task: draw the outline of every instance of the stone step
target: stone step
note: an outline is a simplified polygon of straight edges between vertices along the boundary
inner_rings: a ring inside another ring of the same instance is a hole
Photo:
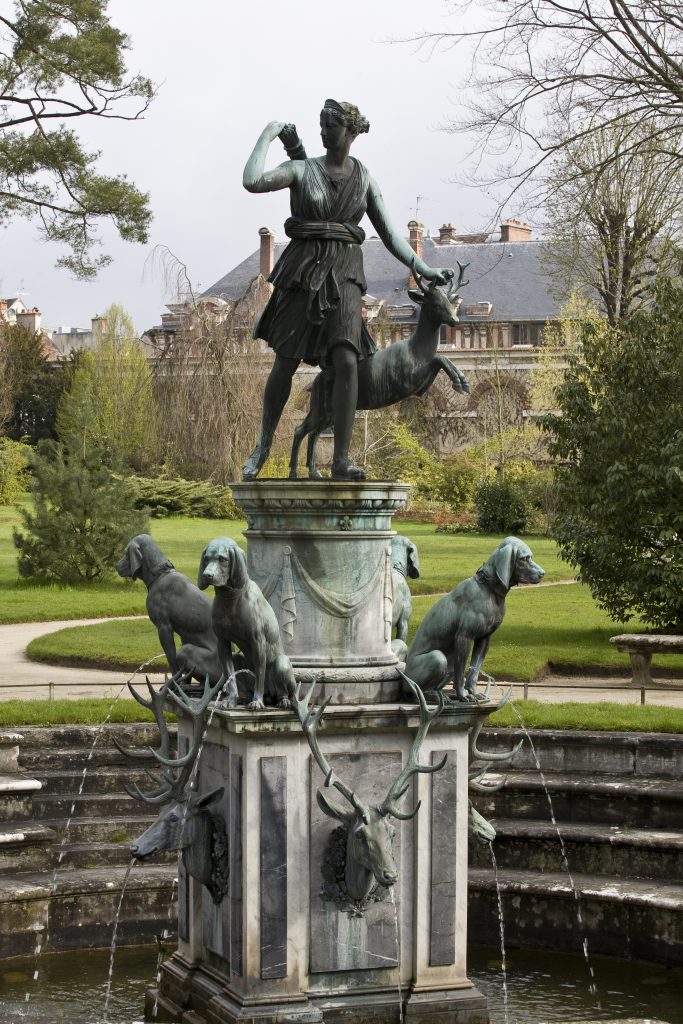
[[[546,873],[499,868],[498,874],[503,910],[505,940],[508,947],[543,948],[581,952],[586,939],[589,952],[652,961],[672,966],[683,964],[683,885],[633,878],[612,878],[578,873],[573,875],[574,890],[566,873]],[[499,945],[500,933],[495,874],[492,869],[471,868],[469,872],[469,941]]]
[[[17,822],[32,818],[32,803],[34,794],[41,790],[41,782],[20,772],[10,772],[0,775],[0,822]]]
[[[53,869],[61,855],[60,870],[73,868],[86,869],[111,865],[121,865],[126,866],[130,860],[130,852],[127,844],[117,843],[68,843],[55,845],[52,849],[52,863]],[[171,866],[177,864],[178,854],[174,851],[162,854],[156,853],[149,865],[153,866],[166,865]]]
[[[3,873],[0,877],[0,957],[31,955],[39,943],[49,950],[109,946],[127,867],[108,866],[104,868],[60,870],[53,884],[53,872],[13,876]],[[121,906],[116,942],[122,945],[154,942],[155,936],[176,919],[177,875],[176,865],[146,866],[137,864],[132,867]]]
[[[150,813],[155,817],[154,810],[149,805],[130,796],[124,792],[112,792],[114,793],[71,795],[50,794],[37,796],[33,802],[33,813],[36,818],[54,819],[71,817],[79,819],[108,816],[136,816],[149,817]]]
[[[135,782],[144,790],[153,788],[151,780],[144,771],[125,765],[118,766],[89,766],[84,778],[82,769],[40,769],[40,778],[42,785],[41,795],[56,794],[76,794],[81,790],[82,794],[125,793],[124,784],[130,786]]]
[[[56,835],[54,830],[39,823],[31,822],[27,823],[7,824],[0,826],[0,872],[41,870],[48,864],[51,854],[51,847]]]
[[[151,719],[149,723],[108,723],[101,726],[69,725],[46,727],[21,727],[22,738],[20,752],[20,759],[26,754],[37,750],[63,752],[64,749],[83,749],[86,753],[95,743],[95,747],[113,746],[112,735],[124,746],[139,747],[158,746],[159,735],[156,725]],[[175,734],[175,724],[169,723],[169,733]]]
[[[668,776],[675,779],[683,778],[683,746],[679,735],[660,733],[616,733],[557,730],[533,730],[489,728],[482,730],[478,746],[483,750],[501,751],[510,749],[522,739],[523,744],[510,766],[522,770],[536,769],[536,764],[532,744],[544,773],[618,774],[622,776]]]
[[[499,868],[561,873],[566,870],[562,853],[562,843],[571,872],[667,880],[683,878],[683,831],[644,829],[586,823],[559,822],[559,831],[549,820],[490,819],[497,832],[494,849]],[[474,841],[470,845],[470,865],[482,868],[491,868],[490,849]]]
[[[498,774],[491,772],[486,782],[505,777],[507,781],[503,789],[491,794],[476,793],[474,797],[475,806],[486,818],[497,817],[542,820],[550,817],[549,793],[556,821],[594,822],[635,827],[651,827],[661,829],[678,828],[683,820],[683,784],[668,777],[625,778],[613,775],[551,773],[542,777],[538,771],[515,771]]]
[[[145,817],[138,815],[116,816],[107,817],[95,816],[87,818],[72,818],[67,827],[67,820],[63,818],[42,819],[42,823],[54,829],[57,843],[61,842],[66,837],[67,842],[80,843],[120,843],[125,847],[138,838],[154,819],[154,815]]]

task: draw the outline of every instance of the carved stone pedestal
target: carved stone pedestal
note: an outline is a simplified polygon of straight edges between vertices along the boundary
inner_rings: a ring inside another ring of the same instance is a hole
[[[341,703],[367,703],[400,698],[401,682],[391,644],[392,604],[392,515],[407,502],[409,486],[387,482],[357,482],[262,480],[232,485],[235,499],[247,517],[248,570],[272,605],[279,622],[285,650],[300,680],[317,680],[320,695]]]
[[[202,1024],[300,1021],[398,1023],[400,998],[406,1020],[421,1024],[487,1024],[486,1000],[466,978],[468,778],[468,729],[494,708],[490,705],[449,707],[432,722],[420,753],[421,764],[433,764],[447,752],[447,765],[434,775],[415,775],[400,806],[409,811],[419,798],[421,806],[413,821],[397,822],[392,850],[400,878],[392,888],[379,888],[361,905],[350,902],[343,883],[344,829],[320,810],[315,795],[324,782],[294,713],[277,710],[216,712],[208,730],[201,761],[200,791],[225,786],[219,809],[227,822],[230,845],[230,888],[222,904],[215,904],[207,890],[181,872],[179,888],[179,949],[163,966],[159,991],[148,993],[147,1019]],[[418,709],[410,704],[329,706],[319,733],[320,745],[338,775],[368,804],[380,804],[406,761],[419,722]],[[190,728],[181,720],[181,734]]]

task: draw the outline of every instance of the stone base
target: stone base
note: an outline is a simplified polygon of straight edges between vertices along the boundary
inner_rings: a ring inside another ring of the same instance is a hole
[[[317,1022],[366,1021],[370,1024],[399,1024],[399,990],[402,994],[405,1020],[421,1024],[487,1024],[486,1001],[466,977],[466,942],[468,794],[468,730],[495,709],[495,705],[450,704],[431,724],[420,750],[420,763],[430,766],[448,756],[441,771],[413,776],[401,805],[407,812],[421,803],[414,820],[396,821],[391,850],[399,877],[391,888],[379,888],[365,902],[351,902],[344,886],[345,830],[338,819],[327,816],[315,797],[325,782],[294,713],[277,709],[216,711],[206,732],[199,776],[199,792],[223,789],[216,808],[223,818],[230,841],[230,885],[222,903],[215,904],[206,889],[179,868],[179,949],[162,967],[156,1020],[198,1024]],[[407,761],[419,723],[419,708],[404,704],[329,705],[320,730],[320,743],[335,772],[369,806],[379,806]],[[179,715],[179,738],[189,735],[190,724]]]
[[[162,987],[166,994],[152,987],[146,993],[145,1020],[162,1024],[348,1024],[349,1019],[358,1024],[490,1024],[486,997],[471,985],[459,989],[403,992],[399,996],[398,988],[365,989],[362,994],[346,993],[319,995],[311,993],[286,1000],[274,1000],[265,1002],[241,1001],[223,988],[217,978],[187,963],[177,954],[164,964],[162,971]]]
[[[337,666],[329,668],[296,665],[294,669],[296,679],[304,684],[315,683],[314,703],[321,703],[330,697],[333,704],[382,704],[400,700],[402,695],[403,681],[397,669],[404,668],[404,662],[395,665],[366,668]]]

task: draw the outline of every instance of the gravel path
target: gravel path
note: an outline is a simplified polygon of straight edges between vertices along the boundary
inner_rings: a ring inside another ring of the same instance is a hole
[[[26,657],[26,647],[33,639],[66,627],[94,624],[112,619],[97,618],[0,625],[0,701],[15,698],[45,699],[50,695],[50,683],[54,684],[54,697],[113,697],[121,691],[128,695],[125,685],[129,675],[126,671],[53,666],[31,661]],[[541,682],[529,685],[528,698],[554,703],[569,701],[591,702],[608,701],[640,704],[640,690],[630,686],[630,672],[626,667],[622,676],[605,677],[548,675]],[[646,692],[647,704],[664,704],[675,707],[683,707],[683,689],[677,691],[664,685]],[[513,698],[523,698],[523,684],[514,683]],[[162,679],[162,674],[148,671],[150,678]],[[550,581],[547,585],[559,585],[573,581]],[[146,616],[127,616],[116,619],[140,619]],[[683,688],[683,681],[677,679],[672,685]]]
[[[111,620],[100,618],[23,623],[0,626],[0,700],[19,698],[47,698],[50,694],[50,683],[54,684],[54,697],[112,697],[125,685],[129,674],[123,671],[83,669],[61,666],[53,666],[31,661],[26,657],[26,647],[34,639],[66,627],[88,625]],[[133,619],[144,618],[144,616],[130,616],[122,618]]]

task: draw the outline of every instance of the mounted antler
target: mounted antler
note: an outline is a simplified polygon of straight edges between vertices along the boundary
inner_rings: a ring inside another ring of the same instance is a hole
[[[433,711],[429,711],[423,692],[420,688],[399,669],[399,673],[412,690],[420,705],[420,725],[416,733],[409,755],[407,764],[393,784],[389,792],[378,809],[382,815],[390,815],[400,820],[409,820],[415,816],[420,807],[421,801],[419,801],[412,812],[400,812],[395,805],[405,794],[408,788],[410,778],[414,775],[420,773],[427,773],[431,774],[443,768],[447,759],[447,754],[435,765],[427,766],[420,765],[418,761],[419,751],[426,735],[430,722],[440,714],[443,709],[444,701],[442,693],[437,691],[437,705]]]
[[[129,688],[137,702],[152,711],[159,731],[160,745],[158,749],[139,752],[129,750],[113,740],[118,750],[126,756],[147,760],[151,758],[163,766],[161,784],[153,792],[143,792],[136,783],[132,788],[125,787],[130,796],[149,804],[156,805],[183,800],[185,788],[190,780],[202,737],[204,714],[209,704],[225,685],[222,677],[213,688],[207,676],[202,696],[196,699],[190,698],[180,689],[172,678],[165,681],[164,685],[156,691],[147,677],[146,681],[151,699],[145,700],[130,683]],[[193,729],[192,740],[187,754],[182,757],[171,758],[171,741],[164,712],[169,702],[173,703],[191,716]]]
[[[443,709],[443,699],[440,694],[437,707],[430,712],[421,692],[411,680],[406,679],[416,696],[420,706],[420,723],[412,744],[407,763],[393,784],[384,800],[378,805],[367,805],[335,773],[319,746],[316,732],[330,699],[315,709],[310,709],[310,701],[315,683],[304,696],[300,696],[300,684],[296,684],[292,697],[292,704],[308,741],[313,756],[325,777],[325,788],[333,787],[346,798],[350,807],[339,806],[318,790],[317,803],[325,814],[342,822],[347,830],[346,862],[344,879],[348,895],[355,901],[363,901],[377,885],[392,886],[399,878],[391,847],[394,830],[388,819],[408,820],[417,813],[420,803],[410,812],[401,812],[396,805],[407,791],[411,777],[419,773],[434,773],[445,765],[446,755],[435,765],[425,766],[418,763],[419,752],[430,723]]]
[[[193,776],[197,771],[204,729],[204,715],[210,703],[225,685],[222,677],[213,688],[207,676],[202,695],[196,699],[188,697],[173,678],[167,679],[158,691],[146,680],[150,698],[145,700],[129,683],[131,693],[140,704],[153,712],[159,732],[160,744],[157,750],[150,749],[142,753],[130,751],[115,742],[118,749],[127,756],[155,760],[161,767],[161,782],[145,769],[158,786],[153,792],[143,792],[138,785],[126,789],[129,795],[150,805],[164,805],[156,819],[129,848],[135,859],[144,859],[160,852],[181,849],[184,866],[188,873],[208,889],[216,903],[221,901],[227,888],[228,870],[228,844],[223,817],[212,808],[223,796],[223,787],[199,794],[194,788]],[[192,738],[188,752],[183,757],[171,758],[171,740],[164,712],[170,705],[180,709],[190,716],[192,721]]]

